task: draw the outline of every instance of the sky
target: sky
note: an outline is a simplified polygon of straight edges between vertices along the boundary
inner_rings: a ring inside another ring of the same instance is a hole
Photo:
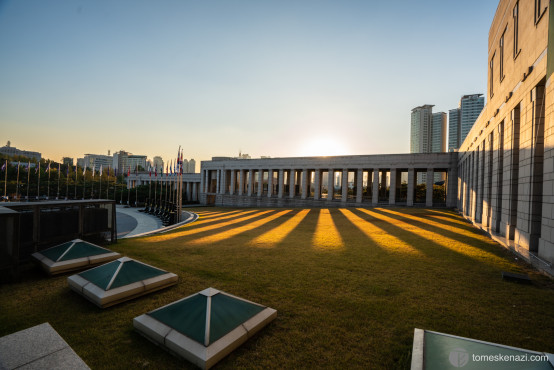
[[[167,161],[174,157],[180,144],[184,149],[184,157],[201,161],[216,156],[237,156],[239,151],[253,156],[289,157],[298,156],[409,153],[410,112],[413,107],[434,103],[434,113],[456,108],[461,95],[486,92],[488,31],[497,6],[497,0],[433,1],[303,0],[0,0],[0,147],[10,140],[16,148],[41,152],[43,157],[58,161],[64,156],[78,158],[86,153],[101,154],[123,150],[150,158],[160,155]]]

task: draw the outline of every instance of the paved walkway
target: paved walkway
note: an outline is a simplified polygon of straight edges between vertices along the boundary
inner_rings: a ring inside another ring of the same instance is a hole
[[[140,208],[127,208],[123,205],[116,205],[116,215],[118,223],[118,238],[127,238],[139,234],[141,234],[159,229],[163,227],[163,225],[160,219],[156,217],[139,211]],[[131,221],[128,217],[132,217],[136,222]],[[123,229],[124,230],[120,230],[120,223]],[[127,229],[132,229],[127,233]]]

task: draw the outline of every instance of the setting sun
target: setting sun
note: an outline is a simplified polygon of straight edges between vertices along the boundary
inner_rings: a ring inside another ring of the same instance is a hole
[[[321,137],[315,138],[306,141],[300,150],[300,156],[332,156],[343,155],[347,154],[347,150],[345,146],[341,143],[335,139],[327,137]]]

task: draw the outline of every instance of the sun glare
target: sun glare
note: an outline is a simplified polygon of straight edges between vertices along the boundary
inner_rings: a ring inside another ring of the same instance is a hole
[[[337,140],[332,138],[326,137],[320,137],[318,138],[313,138],[305,142],[300,150],[302,156],[329,156],[344,155],[348,153],[345,146]]]

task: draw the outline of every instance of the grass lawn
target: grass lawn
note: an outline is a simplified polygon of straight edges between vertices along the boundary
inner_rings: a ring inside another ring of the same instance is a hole
[[[529,349],[554,353],[554,282],[530,268],[451,211],[407,208],[289,209],[254,209],[198,208],[199,221],[166,234],[120,241],[111,248],[125,255],[179,274],[179,285],[104,310],[100,309],[69,290],[66,276],[48,278],[38,269],[28,273],[20,283],[0,286],[0,336],[48,321],[91,368],[189,368],[191,364],[170,355],[133,331],[132,318],[206,288],[213,287],[278,310],[278,318],[219,364],[218,368],[300,368],[304,367],[361,368],[409,368],[414,327],[426,329]],[[528,273],[533,280],[533,285],[522,285],[501,280],[501,271]]]

